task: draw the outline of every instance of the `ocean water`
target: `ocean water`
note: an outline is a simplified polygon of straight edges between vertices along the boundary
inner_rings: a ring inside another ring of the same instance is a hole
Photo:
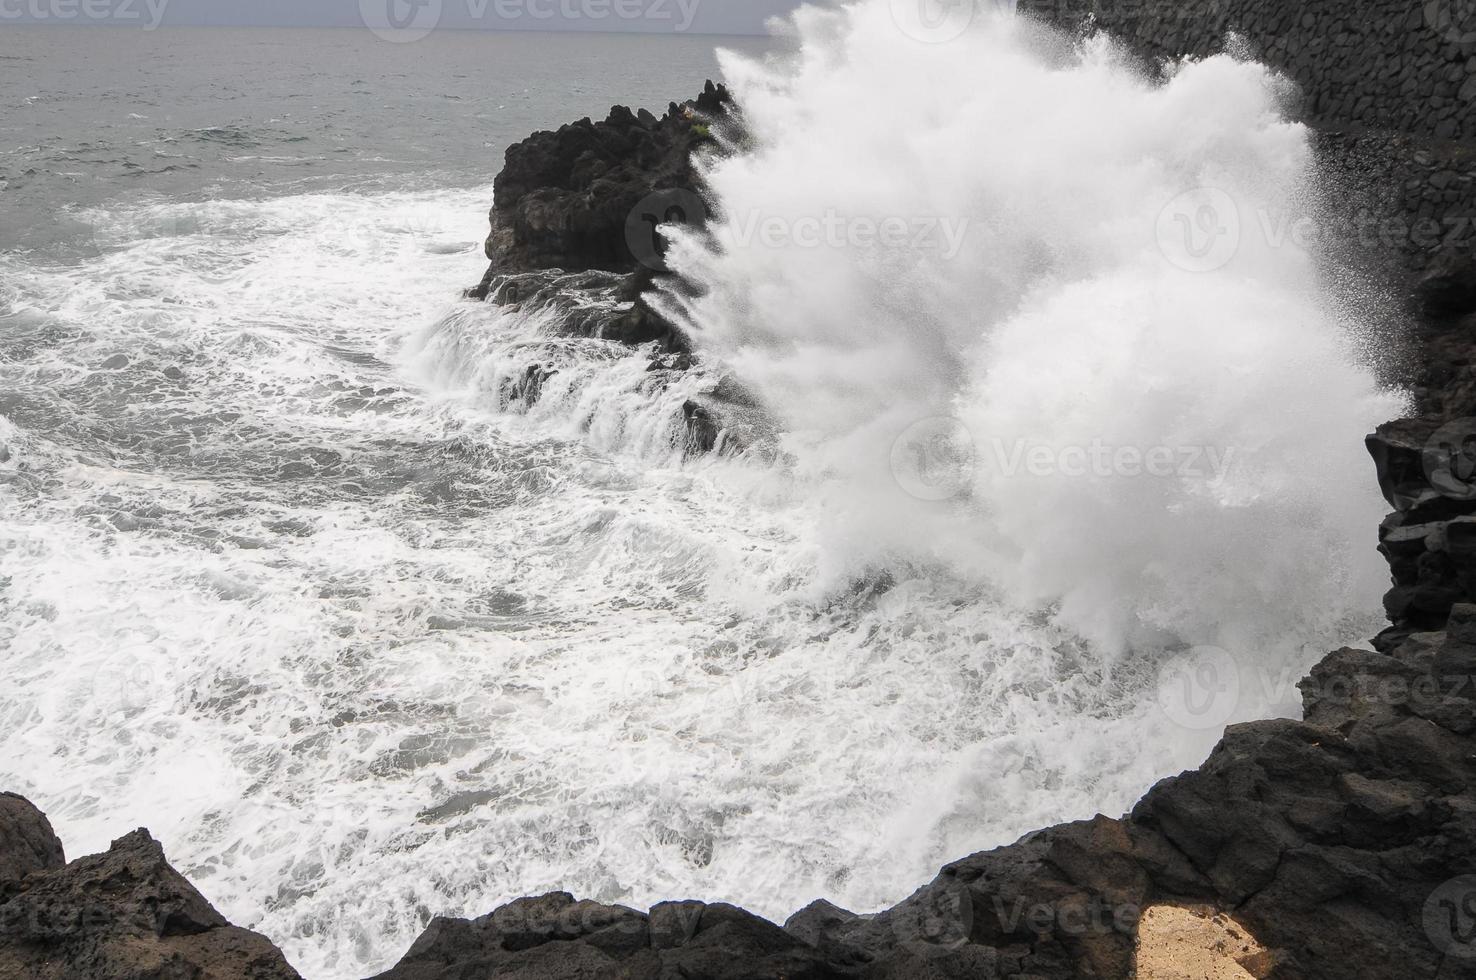
[[[366,32],[0,28],[0,783],[42,805],[75,857],[142,825],[225,915],[274,939],[307,977],[357,978],[392,965],[433,914],[479,915],[512,898],[558,888],[635,907],[666,898],[731,899],[778,919],[821,895],[863,912],[898,901],[948,861],[1055,821],[1123,811],[1156,779],[1199,763],[1229,722],[1297,711],[1295,681],[1324,650],[1371,634],[1384,572],[1372,536],[1381,508],[1360,437],[1401,405],[1366,372],[1356,300],[1324,287],[1314,255],[1253,242],[1213,269],[1164,251],[1164,208],[1211,185],[1260,210],[1302,208],[1317,179],[1302,130],[1280,118],[1279,82],[1253,63],[1217,57],[1155,84],[1102,41],[1078,46],[990,16],[943,45],[913,39],[876,2],[800,16],[787,39],[726,41],[720,70],[715,38],[439,33],[417,44],[383,44]],[[711,239],[674,231],[673,263],[704,291],[665,299],[707,358],[685,376],[650,372],[643,351],[558,334],[551,311],[503,309],[458,298],[480,275],[491,184],[507,142],[619,102],[662,108],[720,71],[737,89],[756,139],[710,169],[716,219]],[[731,371],[769,407],[778,435],[762,452],[684,459],[681,405]],[[750,237],[755,216],[789,228],[823,215],[965,226],[961,239],[875,247]],[[532,363],[560,368],[531,410],[506,393]],[[1117,451],[1169,452],[1169,472],[1137,473]],[[1106,471],[1067,464],[1100,445],[1116,460]]]

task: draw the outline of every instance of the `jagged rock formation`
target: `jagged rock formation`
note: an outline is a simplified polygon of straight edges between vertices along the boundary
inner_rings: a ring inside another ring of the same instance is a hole
[[[536,133],[506,150],[505,166],[496,178],[486,253],[492,263],[483,282],[469,293],[474,298],[487,298],[499,275],[557,269],[568,272],[594,270],[631,274],[643,265],[659,271],[661,247],[653,228],[668,217],[668,208],[689,204],[681,218],[699,223],[704,219],[693,155],[713,142],[712,127],[727,124],[732,100],[726,89],[709,81],[699,98],[683,104],[672,103],[661,119],[648,112],[615,105],[606,120],[596,123],[586,118],[555,131]],[[643,201],[651,214],[641,214]]]
[[[8,901],[27,875],[35,872],[59,868],[65,864],[63,847],[45,816],[27,800],[14,793],[0,793],[0,901]]]
[[[1443,628],[1451,609],[1459,603],[1476,602],[1476,416],[1476,331],[1476,260],[1457,255],[1444,257],[1413,291],[1421,313],[1418,385],[1413,392],[1421,415],[1386,423],[1367,439],[1384,496],[1395,509],[1379,526],[1379,547],[1391,566],[1392,586],[1383,603],[1393,625],[1374,642],[1382,650],[1391,650],[1412,633]]]
[[[602,123],[584,119],[551,132],[540,132],[507,149],[505,168],[497,177],[486,252],[491,263],[482,281],[466,296],[508,308],[555,312],[563,335],[609,340],[634,346],[653,345],[652,371],[682,373],[694,364],[689,338],[650,303],[650,294],[661,288],[685,288],[667,273],[663,260],[666,244],[655,228],[669,220],[701,226],[708,217],[694,158],[715,144],[714,131],[726,128],[732,135],[739,123],[727,88],[709,81],[699,98],[682,104],[672,103],[663,117],[617,105]],[[722,389],[684,405],[686,452],[702,454],[750,445],[757,428],[757,408],[748,395],[732,401]],[[554,367],[534,364],[504,392],[505,399],[530,405],[537,401]]]
[[[263,936],[231,925],[190,883],[168,865],[161,846],[142,828],[114,842],[108,852],[64,863],[62,846],[44,815],[22,797],[0,793],[0,980],[301,980],[277,948]]]

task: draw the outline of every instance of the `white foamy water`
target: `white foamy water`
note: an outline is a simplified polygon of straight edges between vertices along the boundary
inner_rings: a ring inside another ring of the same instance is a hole
[[[711,367],[685,376],[649,372],[641,352],[550,333],[553,317],[452,300],[476,276],[488,189],[135,206],[91,213],[101,256],[78,266],[0,253],[0,773],[45,808],[75,857],[143,824],[232,921],[267,933],[307,977],[358,978],[392,964],[433,913],[478,915],[511,898],[558,888],[636,906],[675,896],[733,900],[780,919],[819,895],[863,911],[897,901],[950,860],[1056,820],[1123,811],[1154,779],[1200,762],[1225,722],[1294,709],[1294,679],[1324,649],[1368,633],[1381,584],[1372,533],[1381,507],[1359,443],[1365,430],[1398,409],[1361,370],[1306,255],[1249,245],[1220,270],[1190,273],[1167,261],[1154,233],[1160,210],[1177,193],[1212,180],[1255,202],[1294,205],[1309,164],[1302,132],[1281,122],[1263,70],[1220,58],[1151,87],[1099,46],[1075,53],[986,20],[948,46],[906,43],[879,1],[842,18],[805,15],[806,57],[783,73],[730,63],[757,140],[752,152],[713,171],[730,234],[743,213],[968,217],[971,230],[956,253],[766,246],[710,253],[687,241],[676,262],[711,291],[688,311]],[[786,430],[780,458],[682,461],[681,405],[729,368],[755,388]],[[994,439],[1063,451],[1084,445],[1232,448],[1243,455],[1224,473],[1139,477],[1003,471]],[[955,417],[976,448],[957,497],[923,502],[898,488],[898,438],[934,415]],[[1225,649],[1244,683],[1207,718],[1155,682],[1164,659],[1204,643]],[[532,410],[507,400],[505,385],[534,363],[559,368]]]

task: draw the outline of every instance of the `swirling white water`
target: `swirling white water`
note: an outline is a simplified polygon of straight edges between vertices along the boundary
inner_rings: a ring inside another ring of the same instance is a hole
[[[1355,334],[1303,253],[1246,242],[1231,263],[1208,273],[1179,269],[1158,246],[1158,214],[1180,192],[1211,182],[1255,206],[1292,207],[1311,178],[1303,133],[1279,119],[1275,83],[1256,65],[1217,58],[1153,86],[1101,46],[1074,51],[995,20],[944,46],[909,42],[880,2],[800,19],[804,56],[779,69],[730,64],[756,143],[712,172],[729,235],[744,215],[968,216],[974,229],[958,254],[683,243],[675,263],[711,290],[687,311],[710,366],[683,376],[649,372],[646,356],[603,342],[552,336],[547,317],[452,299],[475,276],[488,188],[138,205],[89,213],[101,255],[81,266],[0,253],[0,773],[44,806],[75,856],[143,824],[230,918],[270,935],[308,977],[359,977],[391,964],[433,913],[479,914],[512,897],[557,888],[631,905],[677,896],[733,900],[780,918],[819,895],[864,911],[898,900],[947,861],[1060,819],[1123,811],[1154,779],[1200,762],[1224,722],[1294,709],[1293,679],[1323,650],[1371,630],[1382,575],[1371,534],[1381,508],[1359,444],[1364,431],[1399,408],[1356,363]],[[781,457],[682,460],[681,404],[727,369],[749,382],[785,430]],[[994,440],[1050,447],[1229,447],[1243,454],[1223,478],[1003,473]],[[955,415],[980,452],[960,497],[922,502],[898,487],[894,448],[914,423]],[[1244,674],[1239,694],[1207,725],[1159,695],[1158,667],[1181,646],[1222,646]],[[501,396],[530,362],[560,367],[531,411]]]

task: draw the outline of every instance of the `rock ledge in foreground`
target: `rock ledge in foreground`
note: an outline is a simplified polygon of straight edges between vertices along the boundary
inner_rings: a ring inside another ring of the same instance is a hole
[[[8,793],[0,798],[0,954],[0,980],[302,980],[265,936],[233,926],[185,879],[167,863],[161,845],[142,828],[114,842],[109,851],[63,864],[61,846],[42,813],[20,798]]]

